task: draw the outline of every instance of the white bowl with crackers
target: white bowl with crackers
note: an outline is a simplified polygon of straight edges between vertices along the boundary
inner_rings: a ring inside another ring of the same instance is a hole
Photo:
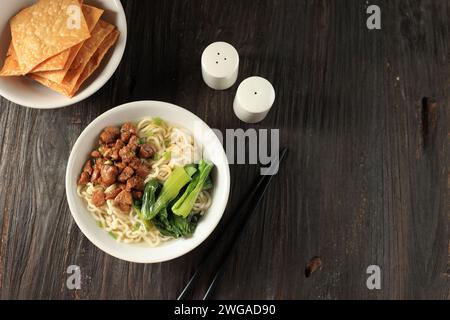
[[[42,109],[50,109],[68,106],[84,100],[96,92],[111,78],[122,59],[126,44],[127,32],[126,18],[120,0],[22,0],[8,1],[2,0],[2,12],[0,16],[0,95],[17,104],[28,107]]]

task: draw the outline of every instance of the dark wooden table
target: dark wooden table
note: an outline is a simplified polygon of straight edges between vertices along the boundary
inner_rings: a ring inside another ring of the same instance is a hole
[[[177,296],[209,246],[213,246],[224,222],[231,219],[243,195],[259,172],[256,165],[233,165],[231,198],[221,225],[208,241],[191,253],[168,263],[145,265],[123,262],[100,251],[83,236],[72,218],[66,201],[64,182],[66,161],[77,136],[96,116],[117,105],[131,101],[149,99],[172,102],[193,111],[214,128],[280,128],[281,144],[290,147],[289,157],[271,186],[267,196],[237,242],[213,298],[312,299],[450,299],[449,227],[450,223],[450,115],[449,111],[450,63],[450,0],[389,1],[369,0],[368,4],[379,4],[382,11],[382,30],[370,31],[366,28],[366,1],[286,0],[261,1],[129,0],[123,2],[128,20],[129,35],[126,53],[114,77],[96,94],[82,103],[61,110],[43,111],[24,108],[0,98],[0,298],[76,299],[80,298],[169,299]],[[241,59],[239,81],[251,75],[261,75],[273,83],[277,93],[275,105],[267,118],[258,125],[245,125],[232,114],[232,103],[237,86],[222,92],[210,90],[202,81],[199,62],[202,51],[208,44],[218,40],[230,42],[238,49]],[[66,288],[66,270],[69,265],[79,265],[82,273],[82,289],[73,291]],[[368,265],[381,266],[382,290],[367,290]],[[321,256],[324,268],[307,279],[304,274],[305,265],[312,256]]]

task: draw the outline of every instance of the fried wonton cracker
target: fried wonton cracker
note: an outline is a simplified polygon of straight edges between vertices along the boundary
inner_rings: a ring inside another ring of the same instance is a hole
[[[84,41],[50,59],[52,59],[64,54],[65,52],[69,53],[68,58],[66,64],[62,70],[48,71],[37,72],[32,70],[41,76],[50,80],[61,83],[69,68],[82,46]],[[11,42],[10,44],[3,68],[0,72],[0,76],[15,76],[24,75],[17,60],[17,56]],[[90,32],[91,32],[99,20],[104,11],[104,10],[93,7],[87,5],[83,5],[82,10],[83,13]],[[41,63],[37,68],[42,65]]]
[[[17,57],[22,74],[27,74],[41,63],[76,45],[86,39],[90,36],[89,30],[83,14],[79,14],[79,28],[70,24],[70,9],[76,7],[80,8],[80,4],[78,0],[40,0],[36,4],[21,11],[11,19],[10,23],[13,47]],[[61,68],[65,67],[66,60],[58,58],[61,63]]]
[[[76,86],[73,91],[73,95],[78,91],[81,86],[94,72],[98,68],[106,54],[109,50],[116,42],[120,34],[120,32],[116,29],[108,35],[99,47],[86,66],[77,82]]]
[[[57,83],[62,83],[63,80],[69,69],[83,45],[84,41],[69,49],[69,56],[66,63],[65,67],[61,70],[51,71],[37,72],[33,70],[33,72],[42,77]],[[104,10],[94,7],[86,5],[83,5],[82,10],[90,32],[92,32],[94,28],[100,19],[101,15],[103,14]]]
[[[97,24],[92,32],[92,37],[86,40],[76,57],[65,77],[62,83],[57,83],[32,73],[29,76],[42,84],[67,96],[72,97],[75,93],[76,86],[78,81],[86,66],[89,62],[105,39],[115,28],[114,26],[102,20],[100,20]]]
[[[67,49],[60,53],[48,59],[37,66],[37,67],[32,70],[32,72],[38,72],[53,71],[62,70],[67,63],[70,53],[71,48]]]
[[[63,83],[74,87],[85,67],[89,61],[103,41],[115,28],[115,26],[102,20],[100,20],[92,32],[92,37],[86,40],[73,62],[66,76],[63,81]]]
[[[66,87],[62,84],[56,83],[52,81],[42,77],[36,74],[32,73],[28,75],[28,76],[41,84],[49,88],[62,94],[70,97],[68,93],[69,88]]]
[[[14,49],[12,45],[12,43],[10,43],[5,60],[3,66],[3,67],[0,72],[0,76],[17,76],[22,75],[22,74]]]

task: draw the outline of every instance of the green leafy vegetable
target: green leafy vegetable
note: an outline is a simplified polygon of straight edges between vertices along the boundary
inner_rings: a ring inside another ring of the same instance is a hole
[[[170,160],[171,154],[169,151],[165,151],[161,154],[162,153],[155,153],[152,159],[155,161],[157,161],[161,159],[162,158],[164,158],[166,160]]]
[[[155,125],[160,126],[166,123],[161,119],[162,118],[156,117],[154,119],[153,117],[153,122]]]
[[[138,231],[140,229],[141,223],[139,222],[137,222],[133,225],[132,230],[133,231]]]
[[[160,193],[155,203],[149,207],[145,207],[146,203],[145,199],[143,199],[143,209],[142,210],[145,218],[149,220],[153,218],[164,208],[169,204],[169,202],[176,198],[180,191],[191,179],[183,167],[176,167],[171,174],[164,184]],[[144,190],[144,197],[146,196],[146,192]]]
[[[143,215],[141,210],[142,202],[143,201],[134,201],[133,204],[133,208],[135,213],[137,214],[139,218],[142,222],[147,230],[149,230],[151,227],[151,223],[145,219]]]
[[[213,184],[212,181],[211,176],[208,176],[208,177],[205,182],[203,186],[203,190],[211,190],[213,188]]]
[[[162,235],[167,236],[171,236],[176,238],[179,237],[178,233],[174,229],[169,221],[168,217],[168,213],[166,208],[163,208],[159,213],[153,220],[153,223],[158,230],[159,230]]]
[[[200,215],[190,215],[193,206],[200,192],[205,188],[210,188],[212,185],[209,175],[213,167],[213,164],[203,161],[198,165],[198,169],[196,165],[190,165],[183,167],[176,167],[162,187],[160,185],[156,179],[152,179],[145,185],[142,203],[136,201],[133,205],[135,211],[148,229],[152,224],[156,227],[162,235],[177,238],[191,236],[195,230],[201,217]],[[136,225],[133,228],[140,227]]]
[[[195,174],[196,171],[197,173],[197,169],[195,165],[193,164],[189,164],[191,165],[186,165],[184,168],[187,174],[191,177]]]
[[[155,213],[152,209],[152,208],[155,204],[156,200],[156,194],[160,187],[160,185],[156,179],[153,179],[146,183],[142,200],[141,214],[144,220],[151,220],[158,212]]]
[[[162,155],[162,156],[165,160],[169,160],[171,157],[171,152],[169,151],[165,151]]]
[[[186,199],[194,190],[198,183],[200,175],[200,172],[196,173],[198,174],[195,174],[191,181],[191,183],[189,183],[182,195],[179,196],[177,201],[173,204],[171,208],[174,213],[177,213],[173,210],[175,209],[176,210],[183,204]]]
[[[107,233],[116,240],[117,240],[117,236],[114,232],[110,231]]]
[[[194,176],[191,182],[186,189],[184,193],[172,207],[173,213],[184,218],[188,217],[192,210],[196,200],[198,196],[203,189],[205,183],[211,171],[214,166],[213,164],[202,160],[199,165],[198,171]]]
[[[139,138],[138,143],[139,144],[141,145],[145,143],[146,141],[146,139],[144,138]]]
[[[191,236],[194,232],[197,226],[198,222],[200,218],[200,215],[195,215],[187,218],[183,218],[179,216],[175,215],[172,215],[173,218],[173,222],[176,227],[181,235],[181,236],[186,237],[187,237]]]
[[[183,237],[187,237],[191,236],[194,232],[197,226],[199,219],[199,215],[192,216],[187,219],[175,215],[167,210],[167,208],[163,208],[160,212],[152,221],[161,234],[165,236],[170,236],[176,238]]]

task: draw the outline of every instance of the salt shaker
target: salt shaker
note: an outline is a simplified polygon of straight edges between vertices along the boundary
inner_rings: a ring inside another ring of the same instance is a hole
[[[237,90],[233,105],[234,112],[239,119],[247,123],[256,123],[262,121],[266,116],[270,110],[275,100],[275,91],[271,83],[267,80],[261,77],[253,76],[242,81]]]
[[[239,56],[237,51],[231,44],[224,42],[214,42],[207,47],[204,51],[201,58],[202,75],[205,82],[211,88],[218,90],[224,90],[230,88],[236,81],[238,76],[239,62]]]

